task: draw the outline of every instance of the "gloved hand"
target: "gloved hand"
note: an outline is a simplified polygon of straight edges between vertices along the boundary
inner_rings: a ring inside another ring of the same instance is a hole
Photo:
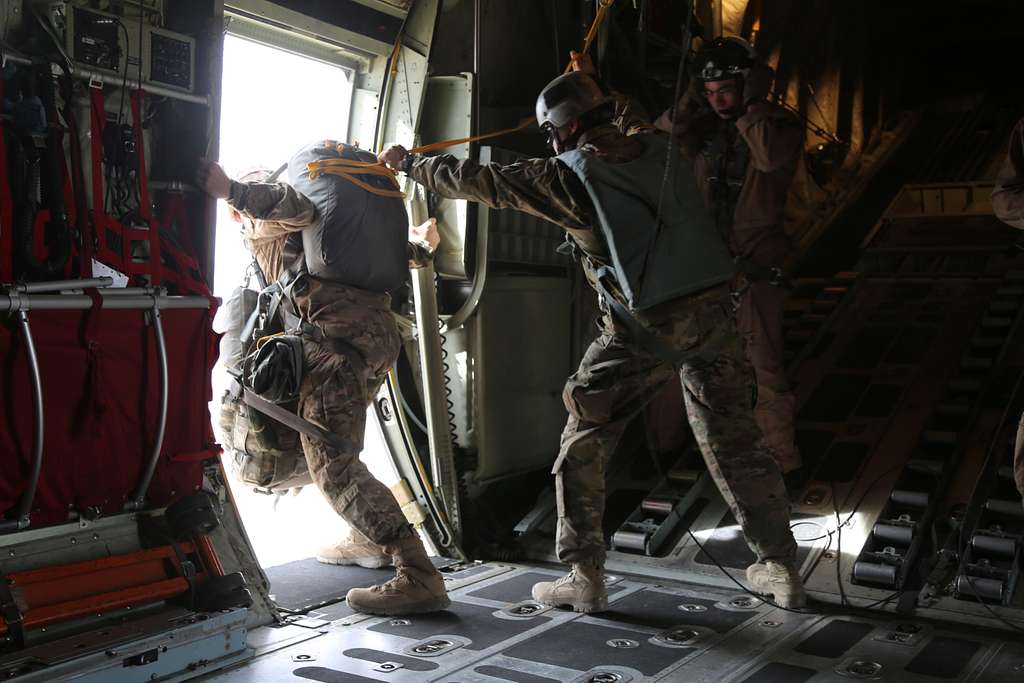
[[[596,79],[598,78],[597,69],[589,53],[580,54],[575,51],[570,51],[570,57],[573,72],[582,72]]]
[[[403,170],[403,163],[409,155],[408,151],[401,145],[392,145],[378,155],[378,160],[390,168],[397,171]]]
[[[752,67],[744,80],[743,103],[745,107],[751,104],[765,99],[770,94],[775,75],[773,69],[765,64],[757,63]]]
[[[440,237],[437,225],[437,218],[431,217],[424,223],[418,226],[410,226],[409,233],[409,242],[424,244],[429,247],[430,252],[435,251],[440,241]]]
[[[211,196],[218,199],[224,199],[229,197],[231,189],[231,180],[220,165],[207,159],[200,159],[196,174],[196,178],[198,186]]]

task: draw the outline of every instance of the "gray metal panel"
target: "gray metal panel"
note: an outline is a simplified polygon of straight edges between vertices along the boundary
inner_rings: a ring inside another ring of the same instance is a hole
[[[427,144],[443,140],[468,137],[472,130],[473,83],[471,74],[463,74],[456,76],[432,77],[428,79],[423,111],[419,131],[421,143]],[[465,247],[468,212],[479,210],[475,204],[470,208],[465,200],[453,200],[437,197],[433,216],[438,219],[441,242],[435,255],[434,264],[436,271],[444,277],[467,278]],[[442,151],[465,159],[469,154],[469,144],[462,144]]]
[[[333,25],[318,18],[288,9],[268,0],[228,0],[228,9],[234,9],[293,29],[297,32],[322,38],[327,41],[349,46],[366,53],[384,56],[390,54],[393,46],[370,37]],[[376,4],[364,3],[373,8],[398,17],[404,15],[401,11]]]
[[[557,453],[560,434],[567,416],[560,394],[565,380],[571,372],[570,341],[571,311],[571,281],[562,278],[490,276],[475,319],[475,381],[474,421],[479,447],[475,481],[481,483],[549,466]]]
[[[249,657],[251,653],[246,647],[245,608],[207,614],[191,614],[183,610],[155,616],[109,629],[109,637],[106,632],[70,637],[24,652],[23,675],[3,678],[25,683],[48,683],[52,681],[73,679],[85,683],[105,683],[113,681],[183,681],[236,664]]]
[[[564,231],[554,224],[518,211],[506,210],[486,210],[486,217],[489,233],[489,260],[515,264],[571,267],[573,261],[567,256],[559,254],[554,250],[564,241]],[[490,161],[501,164],[510,164],[526,157],[510,151],[498,148],[490,148]]]

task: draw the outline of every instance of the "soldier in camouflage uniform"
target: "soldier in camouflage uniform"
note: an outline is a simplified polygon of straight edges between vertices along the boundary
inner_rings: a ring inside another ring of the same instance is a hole
[[[997,177],[991,198],[995,215],[1006,224],[1017,229],[1024,229],[1024,119],[1020,119],[1012,130],[1008,146],[1006,158]],[[1015,442],[1013,466],[1015,480],[1018,491],[1024,496],[1024,415],[1021,415]]]
[[[780,471],[765,445],[752,414],[753,381],[742,340],[734,326],[727,285],[720,285],[655,306],[636,317],[665,346],[693,354],[677,368],[639,343],[629,326],[610,313],[607,302],[602,300],[601,332],[564,388],[564,400],[569,413],[555,467],[558,516],[557,553],[560,560],[573,566],[569,574],[557,581],[537,584],[532,592],[536,601],[586,612],[607,609],[607,593],[602,579],[606,550],[602,529],[605,496],[604,468],[630,420],[666,382],[681,381],[690,422],[710,473],[744,532],[759,561],[747,570],[754,590],[771,595],[788,607],[804,603],[803,585],[794,563],[796,545],[789,527],[789,507]],[[599,230],[595,202],[577,174],[558,158],[524,160],[511,165],[481,164],[445,155],[430,158],[411,156],[397,145],[383,152],[380,159],[441,196],[478,201],[494,209],[515,208],[563,227],[584,257],[582,261],[588,280],[595,285],[598,268],[610,262],[608,248]],[[552,81],[538,99],[538,117],[556,153],[576,149],[614,165],[638,159],[645,146],[611,126],[612,109],[592,78],[579,72]],[[550,123],[542,113],[544,107],[565,107],[572,112],[565,124]]]
[[[378,614],[407,614],[439,610],[449,605],[443,579],[433,566],[419,537],[410,527],[390,490],[372,475],[359,458],[363,443],[366,411],[400,352],[401,339],[391,310],[389,295],[364,290],[305,274],[292,287],[291,300],[303,321],[314,325],[322,334],[320,341],[303,337],[304,368],[299,397],[299,416],[341,438],[345,445],[343,449],[302,434],[301,441],[311,474],[336,512],[356,531],[391,557],[398,571],[395,578],[380,586],[351,590],[346,600],[355,610]],[[317,207],[306,197],[285,183],[236,182],[230,179],[218,165],[206,161],[200,165],[199,182],[211,196],[224,199],[243,220],[245,242],[269,282],[276,281],[282,273],[283,249],[289,234],[316,225]],[[435,227],[422,243],[410,244],[410,265],[422,265],[428,258],[437,235]]]
[[[740,38],[719,38],[704,46],[695,58],[697,72],[673,122],[669,111],[655,121],[656,128],[676,134],[687,156],[694,159],[694,170],[701,193],[733,255],[758,272],[756,277],[740,276],[745,293],[738,304],[737,325],[747,344],[747,351],[758,381],[755,417],[777,462],[796,492],[799,487],[801,457],[795,443],[794,416],[796,401],[783,364],[782,317],[787,291],[781,284],[781,270],[792,253],[793,246],[783,227],[783,210],[803,147],[803,126],[789,112],[766,100],[773,78],[772,70],[758,60],[752,47]]]

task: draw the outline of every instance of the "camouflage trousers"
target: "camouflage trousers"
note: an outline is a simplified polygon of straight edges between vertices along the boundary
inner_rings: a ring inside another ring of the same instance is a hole
[[[749,545],[759,559],[793,559],[797,547],[789,527],[789,505],[779,467],[765,445],[752,413],[753,383],[751,370],[723,287],[671,303],[672,311],[656,328],[662,340],[680,350],[702,354],[676,368],[631,342],[626,331],[606,322],[602,333],[588,348],[577,372],[566,382],[563,398],[570,414],[561,439],[561,449],[555,467],[558,516],[557,553],[561,562],[602,565],[606,553],[602,527],[605,499],[605,466],[630,420],[666,382],[681,381],[688,419],[710,474],[742,528]]]
[[[301,438],[310,473],[335,511],[354,529],[379,545],[387,545],[411,533],[405,517],[390,490],[373,476],[359,457],[363,446],[367,410],[399,352],[401,340],[388,303],[388,296],[331,285],[330,297],[325,297],[314,281],[312,290],[318,297],[295,297],[305,320],[315,324],[325,336],[321,341],[303,340],[304,376],[300,392],[299,415],[340,437],[345,447],[338,448],[303,434]]]
[[[794,421],[795,400],[783,363],[783,342],[782,327],[783,307],[788,290],[765,282],[756,282],[751,284],[740,300],[736,316],[736,321],[739,332],[746,342],[747,354],[755,373],[757,386],[757,399],[754,409],[754,416],[773,455],[784,473],[799,469],[801,458],[795,444]]]

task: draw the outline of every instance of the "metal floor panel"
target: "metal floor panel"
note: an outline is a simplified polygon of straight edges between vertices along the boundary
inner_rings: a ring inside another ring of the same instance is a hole
[[[596,616],[538,607],[528,600],[528,587],[537,581],[561,576],[560,571],[494,565],[505,572],[476,574],[480,578],[451,591],[452,607],[441,614],[396,618],[362,617],[333,605],[282,628],[263,628],[252,632],[250,646],[263,653],[244,666],[205,679],[220,683],[261,680],[363,681],[504,681],[527,682],[591,680],[587,672],[597,669],[620,676],[615,681],[673,680],[672,671],[738,633],[750,629],[755,636],[753,651],[818,618],[814,616],[785,615],[779,620],[775,610],[735,592],[695,586],[663,586],[610,576],[610,611]]]
[[[452,607],[441,614],[395,618],[365,617],[331,606],[281,628],[262,628],[251,633],[249,645],[259,654],[245,665],[201,679],[221,683],[258,681],[490,683],[639,683],[670,682],[745,683],[848,682],[852,678],[913,683],[1014,681],[1024,675],[1024,647],[993,635],[908,619],[901,620],[818,612],[796,613],[775,609],[739,592],[692,584],[659,584],[627,577],[612,577],[609,612],[589,616],[555,609],[524,610],[523,592],[528,583],[561,575],[554,569],[488,563],[451,591]]]

